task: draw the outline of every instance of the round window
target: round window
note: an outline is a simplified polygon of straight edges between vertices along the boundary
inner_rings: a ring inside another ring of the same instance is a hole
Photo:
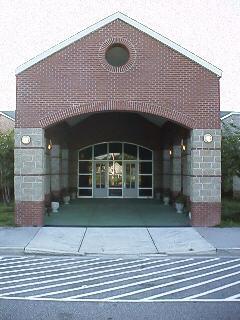
[[[129,51],[126,46],[123,45],[119,43],[116,43],[112,45],[107,49],[105,56],[106,59],[109,64],[115,67],[120,67],[124,65],[128,62],[129,58]]]

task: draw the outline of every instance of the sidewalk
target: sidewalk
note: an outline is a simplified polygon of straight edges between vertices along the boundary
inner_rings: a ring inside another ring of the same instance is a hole
[[[217,252],[225,252],[229,253],[240,254],[240,228],[192,228],[188,227],[184,228],[79,228],[57,227],[27,228],[24,227],[20,228],[0,228],[0,254],[4,254],[8,255],[15,254],[69,254],[73,255],[102,254],[115,255],[119,254],[126,255],[142,255],[181,254],[214,254]]]

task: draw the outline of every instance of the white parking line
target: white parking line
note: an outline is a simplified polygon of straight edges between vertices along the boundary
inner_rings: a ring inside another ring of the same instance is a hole
[[[240,293],[239,293],[237,294],[236,294],[225,299],[227,301],[234,300],[238,301],[236,299],[240,298]]]
[[[28,258],[30,259],[27,259],[19,261],[8,262],[10,260],[7,260],[7,262],[2,262],[0,264],[1,267],[0,270],[5,269],[10,267],[5,267],[9,265],[11,265],[9,266],[13,265],[13,267],[18,267],[18,264],[31,262],[32,261],[44,261],[51,260],[51,258],[38,258],[34,259]],[[24,264],[23,266],[25,266]]]
[[[115,283],[122,282],[129,280],[141,278],[146,277],[148,277],[155,274],[165,273],[169,271],[172,271],[178,269],[186,268],[190,266],[197,265],[212,261],[218,260],[218,258],[213,258],[215,259],[212,259],[195,263],[183,266],[179,266],[172,268],[167,269],[154,272],[141,275],[134,276],[130,277],[123,278],[105,282],[95,284],[91,285],[85,285],[83,288],[82,286],[80,287],[62,290],[44,294],[32,296],[30,297],[40,297],[58,294],[61,293],[71,292],[76,291],[85,290],[85,289],[99,286],[103,286],[107,284],[111,284]],[[153,280],[146,280],[143,282],[150,282]],[[122,286],[125,287],[125,285]],[[187,258],[186,261],[188,260]],[[75,295],[74,298],[76,297]]]
[[[41,277],[36,277],[21,279],[21,281],[26,281],[43,278],[46,279],[46,277],[58,277],[57,279],[47,280],[21,284],[20,285],[16,285],[5,287],[0,287],[0,291],[13,288],[17,288],[27,286],[33,286],[38,285],[43,283],[58,282],[62,280],[65,280],[74,278],[85,277],[91,275],[105,273],[125,269],[133,268],[137,267],[142,266],[145,261],[144,266],[147,265],[152,264],[159,263],[159,259],[155,261],[145,262],[149,260],[150,259],[149,258],[127,262],[121,263],[105,266],[97,267],[86,269],[67,272],[61,273],[57,273],[53,275],[45,275]],[[71,274],[76,273],[82,273],[87,271],[99,269],[103,269],[103,268],[106,270],[94,272],[81,274],[82,275],[74,275],[69,277],[59,278],[59,276]],[[105,269],[111,267],[113,266],[124,266],[122,267],[112,269]],[[141,262],[138,264],[127,266],[126,265],[135,263],[139,263],[137,262]],[[104,277],[108,277],[112,275],[108,274],[103,276]],[[156,268],[155,264],[154,266],[148,267],[149,268]],[[131,271],[126,271],[126,273],[129,272],[135,272],[135,270]],[[169,260],[171,259],[166,259],[163,261]],[[17,283],[18,280],[13,281]],[[141,270],[142,272],[142,269],[138,269],[136,270]]]
[[[11,278],[22,277],[32,275],[41,274],[52,273],[57,271],[68,270],[85,267],[86,266],[96,265],[109,263],[113,262],[122,261],[123,259],[121,258],[109,260],[100,261],[99,263],[100,258],[95,258],[97,259],[84,260],[84,262],[90,262],[92,263],[85,264],[81,264],[80,266],[79,261],[61,264],[61,268],[54,269],[52,270],[45,270],[32,272],[28,273],[24,273],[20,274],[1,277],[1,279],[3,279],[7,278],[7,279]],[[55,265],[52,265],[51,268],[60,266],[59,265],[59,264]],[[10,281],[6,281],[4,282],[0,282],[0,284],[10,283],[8,282]],[[106,268],[109,266],[107,265],[106,266],[102,266]],[[70,265],[72,265],[71,267],[67,267]],[[44,267],[41,267],[41,269],[44,269]],[[16,283],[18,280],[19,279],[16,279]],[[35,270],[34,268],[30,270]],[[96,262],[92,262],[93,261],[98,261]],[[99,267],[97,268],[101,268],[103,267]],[[9,282],[13,282],[12,280]]]
[[[115,298],[119,298],[127,296],[129,296],[144,292],[149,291],[160,288],[179,283],[184,282],[191,280],[197,279],[203,277],[232,269],[237,267],[240,266],[240,264],[238,265],[232,266],[214,271],[199,275],[190,277],[189,278],[185,278],[167,283],[162,284],[150,287],[150,288],[136,290],[131,292],[128,292],[123,294],[112,296],[108,298],[105,299],[107,300],[114,300]],[[160,280],[165,279],[170,277],[168,275],[167,277],[163,277],[158,279],[156,278],[151,280]],[[172,276],[176,276],[183,275],[190,272],[185,272],[184,274],[183,272],[174,275]],[[209,268],[210,267],[205,267],[207,268],[203,268],[195,269],[195,271],[201,270]],[[140,300],[149,300],[150,297],[146,298]],[[223,263],[221,264],[217,264],[220,265],[225,264]],[[142,283],[138,283],[140,284],[144,283],[143,281]],[[76,296],[73,298],[77,298]]]
[[[240,284],[240,281],[235,281],[237,282],[234,282],[218,287],[201,293],[189,296],[185,298],[182,299],[185,300],[191,300],[197,298],[201,296],[204,296],[208,294],[223,290],[230,287],[235,286],[239,284]]]
[[[198,271],[208,269],[217,266],[225,264],[230,263],[229,260],[228,262],[220,263],[213,265],[205,267],[195,269],[188,271],[172,274],[169,275],[156,278],[152,278],[151,280],[146,280],[132,283],[125,285],[110,288],[86,293],[80,295],[72,296],[64,299],[69,300],[73,298],[75,298],[74,299],[87,296],[95,295],[100,293],[108,292],[120,289],[123,289],[136,286],[137,285],[151,282],[170,278],[175,276],[184,275],[187,273],[197,272]],[[233,266],[204,274],[202,274],[185,279],[182,279],[175,282],[171,282],[159,285],[154,286],[150,288],[137,290],[118,295],[115,295],[105,299],[106,300],[113,300],[116,298],[120,298],[125,296],[129,296],[137,293],[141,293],[147,291],[148,291],[159,288],[163,286],[166,286],[180,282],[188,281],[189,280],[199,278],[204,276],[209,275],[223,271],[235,268],[240,265],[236,265],[238,266]]]
[[[22,293],[27,292],[38,291],[44,289],[48,289],[58,287],[62,287],[68,285],[70,285],[83,282],[87,280],[85,280],[81,279],[81,280],[65,282],[64,283],[56,284],[48,286],[44,286],[30,289],[23,290],[11,292],[3,294],[0,295],[0,296],[4,296],[14,294]],[[123,281],[125,280],[119,279],[118,280],[110,281],[110,283],[112,282]],[[158,266],[164,266],[169,264],[167,263],[163,263],[165,264],[161,264]],[[130,277],[124,279],[132,279],[138,276],[133,276],[135,277]],[[150,274],[145,274],[140,276],[143,276],[141,277],[147,276]],[[98,286],[104,284],[105,284],[104,282],[99,284],[98,285]],[[47,293],[43,295],[45,296],[48,295]],[[84,286],[84,288],[88,287],[89,286]],[[91,279],[87,279],[88,282]],[[101,278],[99,277],[98,277],[96,278]],[[71,291],[73,290],[72,288]],[[185,261],[184,259],[183,261]],[[153,272],[152,274],[154,274]],[[41,296],[40,294],[39,296]]]
[[[83,302],[95,302],[100,303],[98,302],[107,303],[114,303],[112,304],[119,303],[139,304],[146,303],[150,303],[148,304],[157,303],[164,303],[168,302],[172,303],[177,302],[186,303],[186,301],[181,299],[167,299],[151,300],[147,301],[123,299],[119,300],[118,299],[114,300],[98,299],[80,299],[64,300],[61,298],[38,298],[18,297],[0,297],[0,300],[9,300],[40,301],[45,301],[43,302],[50,301],[71,303],[76,302],[76,303]],[[240,300],[234,300],[212,299],[195,299],[193,300],[187,301],[188,303],[203,302],[216,302],[220,303],[225,302],[240,302]]]
[[[187,290],[193,288],[201,286],[205,284],[211,283],[217,281],[217,280],[221,280],[226,278],[240,274],[240,271],[239,271],[232,273],[218,277],[208,280],[195,284],[194,284],[184,287],[176,289],[166,292],[152,296],[151,296],[147,298],[141,300],[152,300],[156,298],[161,297],[175,293]]]
[[[65,261],[70,261],[77,260],[74,258],[69,258],[67,259],[61,259],[53,260],[55,259],[48,261],[42,261],[40,262],[21,265],[5,267],[1,268],[0,266],[0,270],[9,269],[14,269],[22,267],[28,267],[37,266],[45,264],[60,262]],[[12,270],[8,271],[0,271],[0,275],[3,274],[13,272],[18,272],[19,270],[10,271]],[[38,260],[37,258],[36,260]]]

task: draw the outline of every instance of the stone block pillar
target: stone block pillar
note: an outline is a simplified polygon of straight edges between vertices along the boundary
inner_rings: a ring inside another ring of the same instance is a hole
[[[221,219],[221,129],[193,129],[191,135],[191,141],[192,145],[191,154],[191,160],[192,164],[191,173],[190,197],[191,205],[191,222],[193,226],[214,226],[219,224]],[[204,142],[203,138],[205,134],[211,134],[213,139],[212,142]]]
[[[45,145],[44,130],[40,128],[15,128],[15,176],[14,180],[15,186],[15,223],[20,226],[39,226],[43,225],[43,220],[45,208],[44,200],[45,190],[45,175],[46,171],[45,154]],[[25,143],[23,143],[21,139],[25,136]]]
[[[181,176],[182,172],[181,167],[181,145],[174,145],[172,149],[171,168],[171,175],[172,173],[171,180],[171,189],[173,197],[176,197],[181,190],[181,183],[182,178]]]
[[[68,165],[69,167],[69,160],[68,162],[69,157],[69,153],[68,149],[62,149],[61,162],[61,187],[64,188],[68,188],[69,186],[69,170]]]
[[[57,144],[53,145],[52,144],[52,148],[50,152],[50,156],[51,176],[51,192],[52,192],[56,195],[60,195],[61,189],[61,150],[60,145],[55,145]]]
[[[191,140],[190,138],[186,140],[188,141],[184,141],[184,145],[186,146],[186,149],[182,151],[182,185],[183,189],[182,191],[185,196],[187,196],[188,201],[189,200],[190,194],[190,185],[191,181],[190,177],[191,171]]]
[[[240,177],[236,176],[233,176],[233,197],[236,199],[240,199]]]
[[[170,158],[169,149],[165,149],[164,151],[163,149],[163,153],[162,160],[163,160],[162,167],[162,187],[163,191],[169,190],[170,188]]]

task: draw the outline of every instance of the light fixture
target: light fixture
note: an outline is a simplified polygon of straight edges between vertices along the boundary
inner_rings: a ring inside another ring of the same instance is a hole
[[[47,147],[48,150],[51,150],[52,148],[52,142],[50,138],[49,143]]]
[[[172,154],[172,150],[170,148],[169,153],[170,157]]]
[[[27,135],[23,135],[21,138],[21,142],[25,145],[28,145],[31,141],[31,137]]]
[[[183,149],[181,150],[186,151],[186,147],[183,143],[182,148]]]
[[[208,133],[204,135],[203,138],[204,142],[207,143],[211,143],[213,140],[213,136],[210,134]]]

